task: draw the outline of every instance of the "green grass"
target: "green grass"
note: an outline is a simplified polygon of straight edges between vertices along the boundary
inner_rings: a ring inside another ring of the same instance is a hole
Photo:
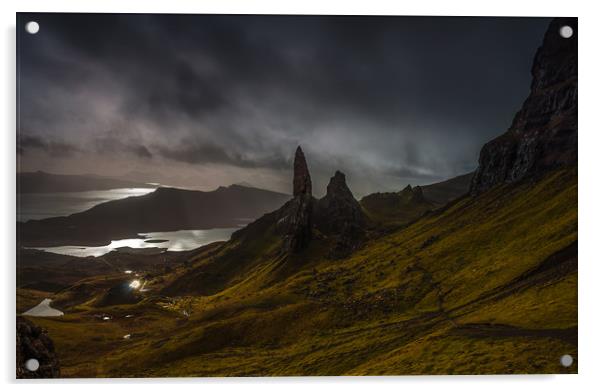
[[[577,181],[576,168],[553,173],[535,183],[499,187],[476,198],[465,198],[385,236],[370,239],[363,248],[344,260],[328,259],[328,240],[318,236],[306,252],[288,259],[279,255],[280,238],[269,228],[263,228],[243,242],[234,241],[199,253],[189,263],[153,281],[146,299],[139,304],[99,309],[82,305],[68,311],[64,319],[36,319],[54,339],[65,376],[213,376],[280,375],[537,373],[576,372],[577,368],[561,369],[558,360],[563,353],[577,357],[577,345],[556,330],[573,331],[577,325],[577,274],[574,270],[531,281],[513,290],[511,283],[533,270],[551,256],[577,240]],[[101,324],[90,315],[103,311],[119,317]],[[127,313],[137,314],[133,319],[122,318]],[[125,333],[133,333],[131,340],[122,339]],[[495,331],[512,331],[512,337]],[[184,318],[183,309],[191,315]]]

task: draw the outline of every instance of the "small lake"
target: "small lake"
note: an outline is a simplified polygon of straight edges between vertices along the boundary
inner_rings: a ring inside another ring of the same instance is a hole
[[[184,230],[165,232],[140,233],[141,238],[113,240],[109,245],[93,247],[71,246],[41,247],[30,248],[58,254],[81,257],[95,256],[93,257],[101,256],[112,251],[127,247],[136,249],[157,248],[173,251],[183,251],[192,250],[205,245],[218,241],[225,241],[230,239],[231,234],[240,228],[226,228],[202,230]]]
[[[36,220],[54,217],[71,215],[71,214],[87,210],[101,203],[133,196],[140,196],[152,192],[156,188],[121,188],[109,190],[77,192],[45,193],[26,193],[17,195],[17,201],[18,205],[17,214],[17,220],[23,222],[34,219]]]
[[[53,300],[46,298],[41,303],[34,307],[23,313],[23,315],[29,316],[40,317],[54,317],[63,316],[64,314],[63,312],[53,308],[49,305]]]

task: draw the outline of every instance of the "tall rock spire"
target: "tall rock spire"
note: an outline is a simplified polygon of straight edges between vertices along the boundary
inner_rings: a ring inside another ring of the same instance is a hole
[[[306,161],[305,156],[300,146],[298,146],[296,150],[294,162],[293,194],[294,197],[301,195],[312,195],[312,190],[311,177],[307,165]]]
[[[311,179],[304,154],[300,146],[296,150],[294,162],[293,193],[293,199],[288,202],[284,207],[282,217],[279,221],[279,225],[284,235],[284,250],[289,253],[295,253],[299,252],[308,246],[312,235],[312,214],[313,204]]]

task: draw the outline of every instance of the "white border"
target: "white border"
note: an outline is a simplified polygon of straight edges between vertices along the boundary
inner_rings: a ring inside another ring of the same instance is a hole
[[[2,101],[0,117],[4,122],[2,136],[1,205],[2,231],[0,235],[3,271],[2,339],[1,378],[9,387],[35,391],[52,389],[104,391],[108,388],[134,389],[134,384],[143,384],[143,388],[152,391],[164,391],[167,383],[177,383],[176,388],[231,390],[242,388],[253,391],[279,390],[296,391],[343,388],[347,391],[364,391],[369,388],[384,390],[421,390],[504,391],[527,388],[546,391],[590,390],[600,388],[602,316],[600,288],[602,284],[602,248],[598,242],[601,235],[602,167],[599,160],[601,145],[602,118],[601,103],[602,87],[601,82],[602,64],[600,51],[602,15],[596,1],[558,0],[537,1],[509,0],[492,2],[472,0],[368,1],[349,1],[306,0],[294,2],[259,0],[204,0],[200,1],[152,0],[141,1],[111,0],[97,1],[35,0],[5,1],[0,2],[3,27],[2,76]],[[14,383],[15,238],[15,16],[16,11],[29,12],[96,12],[171,13],[362,14],[501,16],[579,16],[579,76],[580,82],[579,129],[579,224],[580,228],[579,267],[579,376],[475,376],[326,378],[188,379],[120,380],[75,380],[54,382],[50,384],[35,382]]]

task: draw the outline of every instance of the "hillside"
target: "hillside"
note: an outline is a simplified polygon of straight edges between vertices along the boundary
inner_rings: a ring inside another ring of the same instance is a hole
[[[361,199],[360,204],[366,213],[374,223],[395,224],[405,224],[417,219],[426,212],[436,208],[436,203],[426,199],[423,193],[423,188],[418,186],[413,188],[409,185],[400,192],[377,193],[371,194]]]
[[[407,188],[398,194],[371,197],[361,203],[354,199],[341,171],[334,172],[323,198],[313,198],[311,177],[303,150],[296,149],[293,171],[293,194],[286,202],[234,234],[229,242],[213,244],[173,259],[169,269],[153,269],[142,276],[146,288],[125,301],[106,302],[116,288],[128,284],[130,277],[111,272],[85,281],[86,291],[76,284],[55,296],[66,316],[59,318],[35,319],[54,341],[63,377],[249,376],[576,373],[578,368],[577,317],[578,180],[576,155],[571,153],[576,142],[576,79],[560,85],[544,79],[560,75],[556,70],[576,70],[576,47],[559,42],[558,27],[567,23],[577,29],[576,19],[554,19],[535,60],[531,92],[509,131],[516,144],[505,144],[506,136],[484,145],[470,192],[403,225],[386,232],[374,229],[373,222],[389,218],[383,211],[394,210],[400,198],[415,206],[426,202],[421,187]],[[570,353],[576,362],[568,369],[560,365],[559,357]],[[568,56],[555,56],[566,49]],[[568,148],[564,155],[555,148]]]
[[[68,216],[21,223],[17,225],[20,243],[25,246],[82,245],[100,245],[107,244],[114,239],[135,237],[138,233],[147,232],[236,227],[245,224],[278,207],[289,197],[285,194],[254,188],[232,185],[207,192],[168,188],[159,188],[153,192],[145,195],[106,202],[98,205],[86,211]]]
[[[198,254],[181,260],[170,274],[149,277],[147,287],[152,291],[138,304],[96,309],[90,305],[68,308],[64,319],[37,319],[55,341],[65,376],[162,376],[396,374],[550,373],[567,371],[559,366],[558,358],[566,352],[576,357],[577,293],[576,286],[577,196],[576,169],[554,172],[538,183],[499,187],[474,199],[464,198],[437,215],[426,217],[407,228],[370,242],[348,258],[333,261],[328,255],[329,239],[315,239],[305,251],[285,258],[281,253],[282,237],[270,229],[258,228],[252,232],[253,240],[235,239],[211,251],[200,250]],[[114,322],[102,323],[87,320],[99,311],[113,315]],[[131,333],[135,338],[125,341],[120,336]],[[99,349],[94,339],[108,342]],[[123,318],[134,313],[134,319]]]
[[[99,190],[106,190],[124,188],[154,188],[154,186],[140,182],[90,175],[61,175],[48,173],[41,171],[35,172],[25,172],[17,173],[17,193],[47,193],[70,192],[77,192]]]
[[[438,205],[443,205],[461,196],[465,195],[469,191],[472,178],[475,173],[467,173],[441,182],[428,185],[421,186],[422,191],[426,199]]]

